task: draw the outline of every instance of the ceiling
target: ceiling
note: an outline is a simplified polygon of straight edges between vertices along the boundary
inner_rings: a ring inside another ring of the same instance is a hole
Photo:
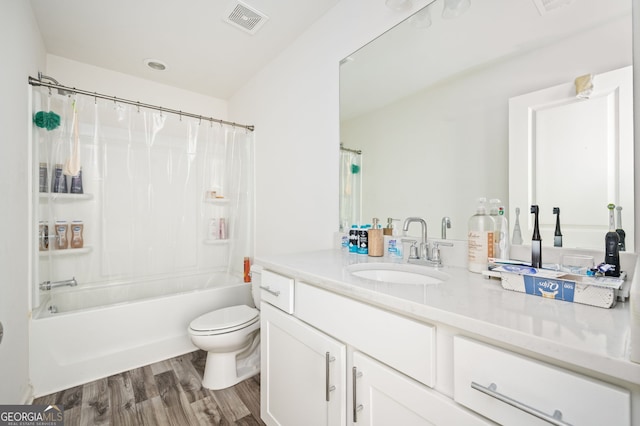
[[[254,75],[289,45],[313,23],[340,0],[242,0],[245,5],[260,12],[268,17],[263,26],[253,35],[223,21],[237,1],[229,0],[55,0],[30,0],[47,52],[54,55],[222,99],[228,99]],[[145,65],[144,59],[156,59],[167,63],[167,70],[155,71]],[[74,83],[59,81],[65,86]]]

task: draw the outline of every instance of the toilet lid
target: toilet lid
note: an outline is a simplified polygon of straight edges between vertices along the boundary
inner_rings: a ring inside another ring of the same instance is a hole
[[[237,327],[253,322],[259,317],[259,311],[246,305],[237,305],[216,310],[205,314],[193,320],[190,324],[190,328],[195,331],[203,331],[222,330],[230,328]]]

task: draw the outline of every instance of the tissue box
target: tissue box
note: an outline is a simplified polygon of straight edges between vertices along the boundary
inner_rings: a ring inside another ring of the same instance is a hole
[[[539,269],[520,265],[503,265],[492,270],[500,272],[502,285],[504,289],[521,292],[546,298],[578,303],[605,308],[612,308],[617,302],[618,292],[624,281],[623,279],[611,277],[594,277],[568,274],[563,272]]]

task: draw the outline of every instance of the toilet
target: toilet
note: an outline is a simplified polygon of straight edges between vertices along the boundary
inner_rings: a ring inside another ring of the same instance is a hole
[[[188,331],[192,343],[197,347],[207,352],[207,356],[202,384],[206,389],[217,390],[227,388],[255,375],[260,372],[260,318],[258,309],[245,305],[237,305],[219,309],[204,314],[191,321]],[[259,283],[260,275],[254,272],[252,282],[252,293],[255,306],[259,308],[260,296]]]

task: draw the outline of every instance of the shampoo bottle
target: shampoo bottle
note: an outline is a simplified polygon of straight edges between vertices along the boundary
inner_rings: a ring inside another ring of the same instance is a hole
[[[605,256],[604,263],[612,266],[612,268],[604,273],[607,276],[619,277],[620,275],[619,241],[619,236],[616,230],[614,216],[615,204],[608,204],[609,214],[609,230],[606,234],[605,239]]]
[[[488,257],[494,257],[494,240],[493,233],[495,225],[493,219],[487,214],[486,207],[486,198],[479,198],[476,213],[469,219],[468,226],[468,268],[470,272],[480,273],[488,268]]]

